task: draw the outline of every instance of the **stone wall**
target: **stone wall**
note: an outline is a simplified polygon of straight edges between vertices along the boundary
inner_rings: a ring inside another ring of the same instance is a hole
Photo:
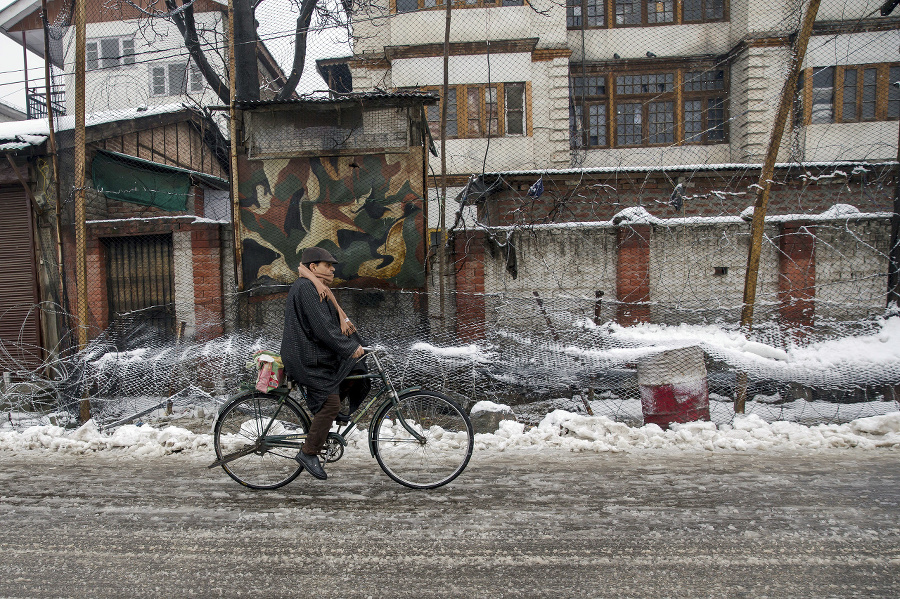
[[[581,318],[601,323],[610,320],[626,326],[648,321],[655,323],[736,324],[740,320],[750,229],[749,222],[738,218],[698,218],[690,222],[658,220],[641,224],[586,223],[535,226],[528,229],[495,228],[456,236],[455,272],[457,295],[458,321],[471,333],[479,330],[476,319],[486,318],[486,327],[499,326],[519,331],[545,330],[548,317],[562,329]],[[890,214],[853,213],[839,217],[819,216],[801,220],[775,216],[767,220],[762,249],[754,318],[754,323],[773,322],[785,330],[807,331],[812,327],[867,318],[883,312],[886,300],[887,246],[890,235]],[[483,284],[483,305],[477,300]]]

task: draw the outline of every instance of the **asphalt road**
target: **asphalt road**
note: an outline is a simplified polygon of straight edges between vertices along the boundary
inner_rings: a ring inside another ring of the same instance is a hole
[[[149,459],[118,457],[110,451],[82,457],[40,452],[0,453],[0,597],[385,597],[900,597],[900,452],[852,450],[793,453],[647,453],[639,455],[545,452],[477,453],[467,471],[453,484],[435,491],[410,491],[387,479],[368,455],[350,454],[329,469],[329,481],[315,481],[306,474],[277,492],[253,492],[234,483],[219,469],[207,470],[208,455],[180,455]]]

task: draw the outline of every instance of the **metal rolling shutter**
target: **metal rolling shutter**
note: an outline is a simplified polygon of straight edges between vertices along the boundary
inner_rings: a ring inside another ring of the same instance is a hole
[[[0,342],[3,346],[3,353],[0,357],[0,371],[32,370],[39,365],[42,360],[39,312],[33,309],[38,302],[38,294],[34,248],[31,206],[23,190],[0,190]]]
[[[109,238],[102,240],[106,246],[108,303],[110,315],[112,335],[120,352],[131,349],[129,337],[147,327],[162,339],[172,339],[175,331],[173,248],[172,234]],[[148,340],[139,335],[136,340],[140,343]]]

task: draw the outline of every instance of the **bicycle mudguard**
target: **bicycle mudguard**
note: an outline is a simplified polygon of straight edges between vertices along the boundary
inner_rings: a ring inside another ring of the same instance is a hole
[[[371,422],[374,423],[379,419],[380,415],[390,409],[394,406],[394,402],[388,399],[381,404],[372,416]],[[370,455],[374,458],[374,443],[376,432],[374,427],[370,426],[368,432]],[[397,399],[401,398],[405,395],[423,390],[422,386],[414,386],[397,391]],[[413,435],[414,433],[410,430]]]

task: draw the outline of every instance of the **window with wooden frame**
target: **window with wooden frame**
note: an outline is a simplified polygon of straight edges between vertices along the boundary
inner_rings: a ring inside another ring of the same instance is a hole
[[[878,63],[859,65],[845,65],[808,68],[804,70],[798,83],[797,101],[795,105],[795,124],[816,124],[879,121],[900,119],[900,90],[893,83],[900,80],[900,63]]]
[[[445,125],[445,135],[446,139],[458,138],[457,109],[457,91],[455,86],[448,87],[448,94],[447,117]],[[426,115],[431,135],[433,139],[441,139],[440,126],[442,111],[443,97],[438,104],[426,106]],[[441,88],[428,87],[430,88],[423,88],[423,91],[436,91],[440,95]]]
[[[725,20],[726,10],[725,0],[683,0],[682,5],[682,19],[684,23],[705,22],[712,22]]]
[[[727,0],[593,0],[599,4],[603,4],[603,13],[610,11],[614,16],[609,27],[645,26],[724,21],[728,20]],[[571,29],[582,28],[582,22],[567,19],[567,26]],[[605,25],[595,25],[585,22],[584,27],[601,27]],[[568,0],[577,6],[579,0]],[[588,11],[585,5],[583,14]],[[585,4],[592,0],[584,0]]]
[[[567,0],[566,6],[567,14],[566,12],[567,25],[568,29],[597,28],[606,27],[606,4],[607,0]]]
[[[694,144],[726,143],[728,139],[728,112],[726,71],[722,69],[705,69],[693,68],[641,74],[621,74],[617,73],[572,75],[571,79],[570,130],[570,148],[626,147],[670,145],[677,143]]]
[[[726,85],[724,68],[701,71],[685,71],[684,76],[683,91],[684,143],[723,143],[727,138],[726,130],[727,123],[726,112]]]
[[[529,110],[529,84],[525,82],[505,82],[488,85],[484,84],[449,85],[448,92],[449,98],[445,131],[447,139],[458,138],[476,138],[530,135]],[[441,112],[440,104],[426,107],[426,114],[433,139],[439,139]],[[442,94],[442,86],[429,86],[416,89]]]
[[[390,0],[390,9],[392,13],[406,13],[421,10],[437,9],[438,8],[444,9],[445,5],[444,0]],[[454,0],[452,4],[452,8],[480,8],[489,7],[520,6],[524,6],[524,0]]]
[[[571,93],[574,100],[570,106],[570,144],[571,148],[590,147],[608,147],[607,107],[608,103],[607,88],[607,76],[603,75],[588,75],[571,77]]]

